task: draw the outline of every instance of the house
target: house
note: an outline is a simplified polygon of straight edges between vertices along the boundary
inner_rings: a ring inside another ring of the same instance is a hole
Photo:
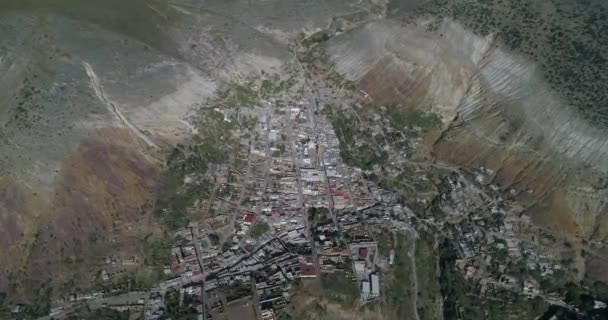
[[[255,214],[248,213],[243,216],[243,220],[244,224],[248,226],[252,224],[255,220],[256,217]]]
[[[355,261],[354,264],[354,268],[355,274],[356,274],[358,279],[363,279],[365,276],[365,262],[363,261]]]
[[[316,269],[314,263],[302,262],[300,264],[300,277],[303,278],[315,278],[316,276]]]
[[[370,282],[366,280],[363,280],[360,285],[360,292],[361,300],[363,301],[368,300],[371,292]]]
[[[368,253],[368,249],[365,247],[361,247],[363,248],[359,248],[359,259],[366,260],[367,258]]]
[[[374,298],[375,297],[379,296],[380,292],[379,281],[378,275],[376,274],[372,274],[370,275],[371,287],[371,294]]]
[[[266,310],[261,313],[261,316],[263,320],[272,320],[276,319],[275,316],[274,312],[271,310]]]

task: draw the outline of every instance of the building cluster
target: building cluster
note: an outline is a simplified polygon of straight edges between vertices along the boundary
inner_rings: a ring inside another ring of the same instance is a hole
[[[149,292],[141,293],[137,301],[120,296],[101,305],[118,310],[143,310],[146,320],[159,319],[170,315],[172,302],[176,296],[181,306],[186,300],[200,319],[229,319],[238,314],[253,314],[262,319],[274,319],[278,311],[286,305],[299,282],[320,280],[324,274],[336,273],[357,284],[361,303],[379,298],[381,282],[377,264],[388,263],[388,257],[381,256],[372,234],[375,226],[384,225],[404,216],[393,194],[364,179],[361,170],[349,168],[340,161],[338,141],[330,124],[315,116],[314,110],[308,109],[305,103],[291,102],[292,107],[277,107],[288,104],[272,100],[267,106],[239,116],[256,122],[250,131],[238,131],[239,145],[236,156],[230,163],[212,166],[206,174],[215,184],[212,198],[202,199],[195,204],[196,213],[202,218],[176,231],[168,263],[163,268],[164,280]],[[225,121],[234,121],[233,109],[225,113]]]
[[[240,155],[248,164],[239,169],[238,177],[230,178],[236,170],[217,168],[215,180],[221,193],[214,199],[209,200],[206,221],[193,225],[178,232],[175,237],[182,240],[172,249],[171,264],[166,269],[170,276],[160,287],[167,290],[197,286],[202,289],[203,313],[207,319],[223,319],[229,315],[231,306],[245,300],[254,302],[253,310],[263,319],[274,319],[278,310],[287,304],[294,287],[298,282],[321,278],[325,273],[337,273],[358,284],[362,304],[380,296],[380,276],[376,267],[379,258],[386,262],[389,257],[381,257],[370,226],[384,224],[400,216],[396,196],[363,179],[361,171],[345,167],[340,161],[338,142],[329,124],[314,118],[313,113],[301,107],[270,109],[258,116],[257,131],[250,133],[249,145]]]
[[[460,222],[442,226],[453,240],[458,258],[456,263],[466,279],[478,279],[481,284],[480,292],[485,295],[491,295],[497,290],[505,289],[532,297],[541,295],[544,289],[541,284],[561,276],[565,276],[565,269],[570,267],[568,262],[577,256],[578,250],[555,250],[554,245],[557,240],[550,234],[534,226],[527,215],[523,214],[522,208],[503,198],[496,185],[483,185],[490,173],[487,169],[481,168],[476,173],[469,175],[454,175],[446,180],[446,189],[438,205],[443,213],[448,215],[447,219],[456,219]],[[521,270],[528,270],[524,274]],[[511,188],[511,193],[516,192]]]
[[[382,270],[393,263],[395,250],[381,252],[378,234],[388,229],[411,230],[412,210],[399,201],[395,193],[383,189],[366,178],[361,170],[344,165],[340,156],[339,142],[331,125],[317,113],[309,103],[274,100],[238,115],[252,123],[248,131],[240,128],[236,134],[239,142],[238,149],[229,162],[211,167],[205,173],[214,182],[212,197],[197,201],[193,213],[199,217],[175,232],[169,260],[163,268],[164,280],[148,292],[109,297],[100,293],[93,297],[80,299],[95,301],[88,306],[108,307],[118,310],[143,310],[146,320],[166,318],[172,311],[171,304],[185,305],[201,319],[230,319],[252,315],[259,319],[275,319],[279,310],[286,306],[295,288],[303,281],[319,281],[328,273],[344,277],[358,286],[360,303],[366,303],[378,299],[382,292]],[[508,201],[484,191],[482,185],[488,172],[483,169],[472,178],[476,183],[469,182],[464,175],[457,174],[446,180],[445,190],[437,204],[444,217],[430,215],[423,218],[454,239],[458,258],[457,263],[466,278],[479,278],[484,291],[489,295],[496,286],[520,291],[531,296],[539,295],[541,278],[559,272],[559,266],[550,250],[543,250],[543,238],[521,239],[522,230],[530,226],[527,218],[505,213],[510,210]],[[512,261],[521,261],[530,270],[537,271],[538,277],[531,276],[521,279],[514,277]],[[108,281],[121,268],[106,268],[101,273],[102,281]],[[224,121],[234,121],[234,110],[227,110]],[[64,309],[54,308],[54,315],[60,315]],[[118,265],[113,259],[108,265]]]

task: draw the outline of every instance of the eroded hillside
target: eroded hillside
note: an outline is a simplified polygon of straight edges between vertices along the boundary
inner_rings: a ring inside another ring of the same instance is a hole
[[[359,88],[369,95],[371,105],[399,104],[404,110],[419,109],[439,114],[443,122],[442,130],[432,133],[432,138],[426,140],[430,152],[440,161],[468,168],[484,166],[496,171],[492,181],[506,190],[513,188],[528,202],[530,214],[540,223],[557,231],[592,239],[602,240],[606,236],[605,192],[598,179],[606,169],[608,150],[604,140],[605,130],[588,122],[546,84],[534,63],[512,52],[491,37],[478,37],[451,20],[442,20],[437,31],[429,32],[426,27],[435,21],[422,20],[405,26],[386,22],[371,23],[349,33],[338,36],[328,44],[328,53],[336,65],[336,70],[357,83]]]

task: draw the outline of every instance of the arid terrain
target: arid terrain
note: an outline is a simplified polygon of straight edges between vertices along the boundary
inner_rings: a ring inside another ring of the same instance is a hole
[[[1,303],[30,305],[93,288],[99,279],[99,266],[114,258],[124,262],[127,270],[149,267],[151,243],[173,231],[165,219],[176,198],[166,190],[188,190],[191,180],[202,179],[210,185],[195,195],[212,197],[189,202],[184,211],[207,218],[219,181],[210,172],[222,163],[202,164],[200,176],[174,175],[175,153],[201,152],[200,141],[219,143],[209,153],[232,146],[225,136],[204,141],[212,127],[201,119],[201,110],[236,105],[264,108],[291,100],[316,106],[314,115],[329,121],[340,143],[339,152],[345,164],[363,173],[363,178],[397,193],[417,234],[436,234],[418,246],[436,255],[427,275],[413,276],[431,287],[413,303],[417,319],[448,319],[456,308],[448,297],[454,265],[463,264],[460,275],[479,282],[466,290],[474,291],[492,281],[468,271],[494,272],[488,259],[442,255],[446,238],[456,247],[464,240],[453,235],[460,224],[480,212],[489,213],[506,200],[506,215],[530,223],[515,232],[523,252],[529,243],[551,249],[569,281],[599,302],[608,299],[608,257],[608,125],[606,121],[608,58],[607,7],[599,1],[576,2],[564,0],[506,1],[380,0],[354,1],[237,0],[231,1],[168,0],[98,1],[3,0],[0,4],[0,245],[0,292],[7,296]],[[386,312],[387,300],[364,310],[312,298],[318,291],[297,293],[292,314],[300,314],[302,306],[321,307],[325,318],[398,318],[403,314]],[[272,75],[285,77],[302,87],[279,98],[266,95],[251,99],[251,91],[260,92]],[[401,279],[398,271],[385,265],[386,279]],[[548,246],[533,237],[534,232],[554,239]],[[455,180],[463,183],[465,196],[454,190]],[[424,258],[412,257],[416,249],[407,254],[414,267]],[[483,236],[499,231],[482,224]],[[181,170],[192,164],[187,156]],[[479,246],[493,243],[480,239]]]

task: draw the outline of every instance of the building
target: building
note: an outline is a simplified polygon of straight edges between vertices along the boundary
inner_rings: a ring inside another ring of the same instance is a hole
[[[358,279],[362,279],[365,278],[365,268],[366,266],[365,261],[355,261],[354,264],[354,268],[356,275]]]
[[[370,275],[371,289],[371,296],[374,297],[378,297],[380,293],[379,279],[377,274],[372,274]]]
[[[359,248],[359,258],[363,260],[366,260],[367,258],[368,253],[368,249],[365,247],[361,247],[363,248]]]
[[[361,282],[360,287],[360,297],[362,301],[366,301],[369,300],[371,292],[371,289],[370,282],[366,280],[365,280]]]
[[[300,265],[300,277],[303,278],[315,278],[316,276],[316,269],[314,263],[304,262],[303,261]]]
[[[276,319],[274,312],[271,310],[268,310],[261,312],[261,316],[262,320],[272,320]]]
[[[248,226],[252,224],[255,220],[255,214],[248,213],[243,216],[243,220],[244,224]]]

